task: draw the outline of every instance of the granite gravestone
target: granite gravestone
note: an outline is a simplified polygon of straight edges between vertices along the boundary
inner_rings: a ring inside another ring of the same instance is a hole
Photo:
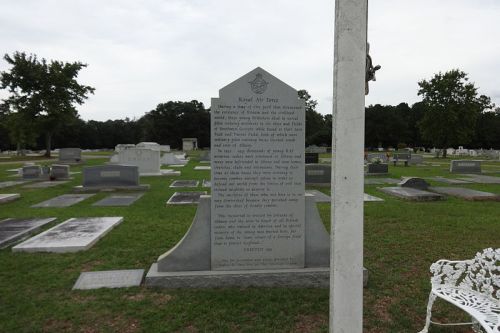
[[[453,173],[481,173],[481,161],[477,160],[452,160],[450,164],[450,172]]]
[[[408,164],[411,159],[411,153],[409,152],[397,152],[399,153],[394,153],[392,160],[394,165],[395,165],[399,162],[403,162],[405,166],[408,166]]]
[[[70,167],[67,165],[60,165],[54,164],[53,166],[52,164],[50,171],[50,175],[51,179],[59,180],[60,179],[68,179],[70,175]]]
[[[199,181],[195,180],[176,180],[172,182],[169,187],[171,188],[188,187],[198,187]]]
[[[0,249],[4,248],[17,241],[21,240],[34,233],[47,224],[55,220],[57,218],[31,218],[27,219],[23,218],[9,218],[0,221]]]
[[[80,148],[61,148],[59,151],[59,161],[60,163],[64,163],[77,164],[82,162],[81,152],[82,154],[82,152]]]
[[[99,217],[95,218],[72,218],[50,229],[19,244],[12,248],[12,252],[54,252],[58,253],[75,252],[89,249],[94,244],[101,238],[105,236],[112,229],[123,221],[123,217]]]
[[[319,164],[307,164],[305,167],[305,182],[307,185],[326,186],[331,186],[331,169],[332,171],[331,165]]]
[[[122,288],[138,286],[140,285],[144,273],[144,269],[137,269],[133,270],[121,270],[107,271],[85,272],[81,273],[73,288],[75,290],[84,290],[104,288]]]
[[[424,159],[422,155],[412,154],[411,155],[409,162],[410,165],[415,165],[422,164],[424,163]]]
[[[193,191],[189,192],[175,192],[166,203],[168,205],[183,205],[198,204],[201,196],[206,194],[206,191],[196,192]]]
[[[102,165],[98,166],[88,167],[83,168],[83,185],[75,187],[75,190],[80,191],[90,191],[114,189],[129,190],[145,190],[149,188],[149,185],[143,185],[139,184],[139,172],[137,166],[123,165]]]
[[[161,159],[162,166],[163,165],[175,165],[182,166],[188,163],[188,160],[184,159],[180,159],[173,153],[164,153]]]
[[[212,99],[211,120],[212,137],[211,141],[212,163],[211,250],[212,270],[232,270],[304,267],[304,222],[305,218],[304,193],[305,189],[304,168],[304,151],[305,119],[304,102],[298,98],[297,91],[261,69],[258,68],[220,90],[219,98]]]
[[[500,195],[488,192],[474,190],[472,189],[456,187],[430,187],[429,190],[440,194],[453,196],[472,201],[500,201]]]
[[[148,149],[130,148],[119,152],[119,164],[124,165],[128,165],[137,166],[139,169],[139,174],[142,176],[153,175],[151,176],[161,175],[160,166],[160,151],[156,151]]]
[[[138,194],[130,194],[114,195],[110,195],[103,199],[94,203],[93,206],[129,206],[139,199],[143,196],[143,192]]]
[[[212,197],[205,195],[201,196],[193,223],[187,233],[177,245],[159,257],[157,263],[153,264],[146,277],[146,286],[181,287],[262,286],[294,286],[327,287],[329,282],[329,236],[322,222],[313,196],[305,193],[304,142],[304,127],[305,117],[304,102],[298,98],[298,92],[260,68],[257,68],[220,90],[219,98],[212,99],[211,118]]]
[[[22,169],[21,174],[23,179],[37,179],[41,178],[43,174],[41,166],[37,165],[29,165],[27,166],[23,166]]]
[[[5,203],[7,203],[16,200],[20,198],[20,194],[16,193],[12,193],[14,194],[0,194],[0,204]]]
[[[404,199],[414,201],[431,201],[442,200],[446,198],[442,195],[422,190],[412,188],[408,187],[386,187],[382,188],[378,188],[378,190],[390,195],[398,197]]]
[[[424,179],[416,177],[403,177],[402,181],[397,184],[401,187],[406,187],[413,188],[421,190],[425,190],[429,187],[429,183],[427,183]]]
[[[368,163],[367,166],[367,173],[368,175],[387,174],[388,172],[388,164],[386,163]]]
[[[386,153],[368,153],[366,158],[367,162],[371,163],[379,161],[383,163],[387,163],[388,162],[388,158]]]
[[[61,195],[56,197],[37,204],[30,206],[34,208],[59,207],[68,207],[76,204],[94,195],[95,194],[67,194]]]

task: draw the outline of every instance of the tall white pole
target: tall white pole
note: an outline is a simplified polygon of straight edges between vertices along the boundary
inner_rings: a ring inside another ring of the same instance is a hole
[[[364,128],[366,41],[368,0],[336,0],[335,15],[333,104],[333,122],[332,163],[333,167],[332,180],[332,207],[330,271],[330,333],[361,333],[363,314],[363,214],[364,168],[363,164],[364,154]]]

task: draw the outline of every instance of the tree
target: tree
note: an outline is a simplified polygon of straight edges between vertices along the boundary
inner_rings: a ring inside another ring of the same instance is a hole
[[[305,140],[306,145],[317,144],[315,145],[324,144],[331,145],[331,127],[326,129],[326,124],[323,115],[322,115],[316,111],[317,101],[312,99],[310,94],[305,90],[298,90],[298,98],[305,100],[305,121],[306,123]]]
[[[88,65],[79,62],[69,63],[53,60],[48,62],[44,59],[39,60],[35,54],[27,55],[23,52],[15,52],[12,57],[5,53],[4,58],[11,67],[10,71],[0,72],[1,89],[7,89],[11,95],[3,101],[9,113],[19,113],[24,119],[34,119],[38,129],[45,134],[45,141],[46,151],[45,156],[50,157],[52,136],[59,131],[67,123],[75,119],[77,112],[75,104],[83,104],[88,94],[93,93],[95,89],[89,86],[79,84],[76,79],[80,70]]]
[[[446,148],[453,146],[466,144],[470,142],[475,134],[476,123],[479,116],[484,110],[492,107],[490,99],[484,95],[478,96],[477,89],[474,84],[468,81],[467,74],[457,69],[448,72],[435,74],[430,80],[423,80],[418,82],[419,88],[418,95],[423,97],[422,103],[424,104],[425,110],[419,126],[423,139],[442,149],[443,153],[443,157],[446,157]]]

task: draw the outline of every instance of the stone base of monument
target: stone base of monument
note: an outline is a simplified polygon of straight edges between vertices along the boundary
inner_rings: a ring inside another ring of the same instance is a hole
[[[323,224],[316,206],[314,196],[306,193],[305,198],[305,267],[288,269],[246,270],[233,270],[229,271],[211,270],[211,224],[210,220],[211,212],[211,195],[201,195],[195,218],[189,230],[177,245],[159,257],[157,262],[152,265],[146,276],[145,285],[151,287],[178,288],[254,287],[329,287],[330,237]],[[364,268],[363,275],[364,286],[368,278],[368,271]]]

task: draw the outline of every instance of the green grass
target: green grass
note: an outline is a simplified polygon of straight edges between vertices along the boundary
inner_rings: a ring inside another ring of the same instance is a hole
[[[67,254],[29,253],[12,253],[10,248],[0,250],[0,332],[328,332],[328,289],[250,288],[231,288],[196,290],[151,289],[143,287],[81,291],[70,290],[81,271],[97,270],[149,268],[156,259],[180,240],[191,224],[197,208],[189,206],[164,206],[167,200],[175,190],[168,187],[173,179],[209,179],[209,171],[196,171],[192,169],[197,164],[193,159],[182,171],[182,177],[142,177],[140,182],[151,184],[151,189],[131,207],[92,207],[92,203],[107,195],[99,194],[69,208],[29,208],[34,204],[61,194],[70,193],[72,186],[81,184],[81,174],[77,174],[70,183],[48,189],[25,189],[20,186],[0,190],[1,193],[22,193],[20,200],[0,206],[0,217],[58,217],[46,229],[70,217],[97,216],[123,216],[125,221],[85,252]],[[428,271],[430,264],[440,258],[459,259],[472,258],[477,251],[487,247],[500,247],[500,204],[496,202],[473,202],[452,198],[439,202],[408,202],[388,196],[375,189],[381,185],[367,185],[364,192],[384,198],[384,202],[365,203],[364,262],[370,273],[368,286],[364,291],[364,332],[415,332],[422,328],[430,285]],[[420,166],[390,167],[390,176],[449,176],[446,159],[442,167]],[[467,320],[461,311],[437,301],[435,314],[438,320]],[[330,228],[330,204],[318,204],[323,221]],[[500,193],[500,185],[470,184],[470,188]],[[22,165],[0,164],[0,181],[10,180],[6,170]],[[433,327],[431,332],[469,332],[469,328],[443,329]],[[102,164],[106,159],[90,159],[85,165]],[[492,168],[500,169],[500,163],[490,162]],[[72,166],[71,171],[81,171],[82,166]],[[328,189],[316,188],[328,194]]]

